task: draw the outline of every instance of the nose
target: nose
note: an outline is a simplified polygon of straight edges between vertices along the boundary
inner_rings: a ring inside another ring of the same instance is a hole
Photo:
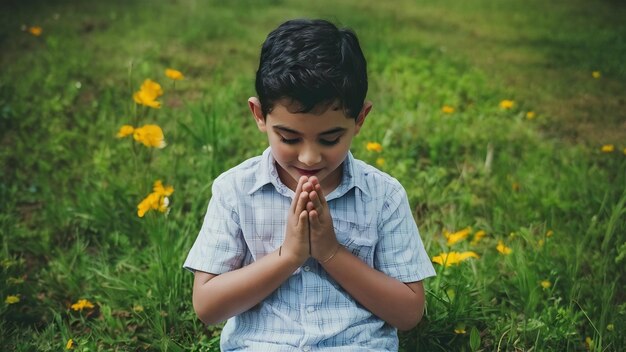
[[[311,166],[319,164],[322,160],[321,154],[319,152],[315,147],[308,145],[310,146],[305,146],[300,150],[298,158],[299,162],[307,166]]]

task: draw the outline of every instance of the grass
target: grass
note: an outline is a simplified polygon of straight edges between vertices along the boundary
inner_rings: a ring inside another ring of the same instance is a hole
[[[402,351],[581,350],[619,351],[625,347],[626,313],[624,263],[626,255],[626,169],[623,92],[626,73],[620,60],[626,52],[623,5],[611,1],[558,3],[477,1],[403,2],[390,3],[366,1],[298,3],[289,1],[220,3],[180,0],[165,2],[3,2],[0,14],[0,61],[5,69],[0,72],[0,298],[0,345],[15,351],[60,350],[72,339],[76,350],[218,350],[220,326],[204,327],[195,316],[191,305],[191,275],[180,267],[198,231],[210,196],[210,183],[219,173],[264,150],[266,143],[253,124],[245,102],[253,93],[253,79],[259,48],[266,34],[283,20],[294,17],[325,17],[353,27],[359,34],[369,65],[373,111],[353,146],[354,155],[373,164],[384,158],[381,169],[398,178],[407,190],[427,251],[433,257],[447,251],[474,251],[480,256],[449,267],[437,265],[438,277],[426,281],[428,307],[423,322],[414,330],[400,334]],[[157,151],[115,136],[121,125],[156,123],[163,128],[168,146]],[[150,193],[156,178],[175,188],[168,215],[153,211],[138,219],[136,205]],[[162,110],[147,109],[134,104],[131,97],[146,77],[163,85]],[[469,238],[449,246],[443,233],[461,230],[470,226]],[[187,78],[174,84],[162,74],[165,67],[179,68]],[[20,25],[40,25],[44,31],[38,38],[20,30]],[[382,143],[382,153],[370,153],[364,148],[368,140]],[[95,306],[81,311],[70,307],[80,299],[88,299]],[[495,250],[500,241],[512,250],[507,256]],[[505,98],[516,102],[511,110],[498,107]],[[610,142],[617,150],[605,154],[599,149]],[[478,242],[471,240],[480,229],[488,234]],[[455,109],[451,114],[442,112],[444,104]],[[20,297],[16,304],[5,301],[10,296]],[[534,120],[526,117],[528,111],[537,112]],[[601,79],[590,77],[598,69]]]

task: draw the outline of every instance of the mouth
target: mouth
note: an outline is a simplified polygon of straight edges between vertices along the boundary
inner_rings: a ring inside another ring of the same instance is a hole
[[[295,170],[300,174],[306,176],[312,176],[317,174],[322,169],[307,170],[294,167]]]

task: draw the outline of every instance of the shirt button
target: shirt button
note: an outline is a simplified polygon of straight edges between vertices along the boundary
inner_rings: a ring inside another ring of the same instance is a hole
[[[304,266],[303,269],[304,271],[308,272],[312,269],[309,268],[311,267],[307,265],[308,266]]]
[[[314,312],[315,310],[315,308],[311,306],[307,307],[307,312],[310,313]]]

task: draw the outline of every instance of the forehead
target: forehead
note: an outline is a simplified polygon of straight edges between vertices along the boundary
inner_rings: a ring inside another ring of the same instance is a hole
[[[318,134],[333,129],[338,128],[349,129],[355,127],[355,121],[352,117],[346,116],[343,109],[337,108],[333,105],[324,111],[320,111],[304,113],[292,112],[293,108],[277,103],[269,114],[268,112],[266,123],[271,127],[278,126],[285,127],[303,134]]]

